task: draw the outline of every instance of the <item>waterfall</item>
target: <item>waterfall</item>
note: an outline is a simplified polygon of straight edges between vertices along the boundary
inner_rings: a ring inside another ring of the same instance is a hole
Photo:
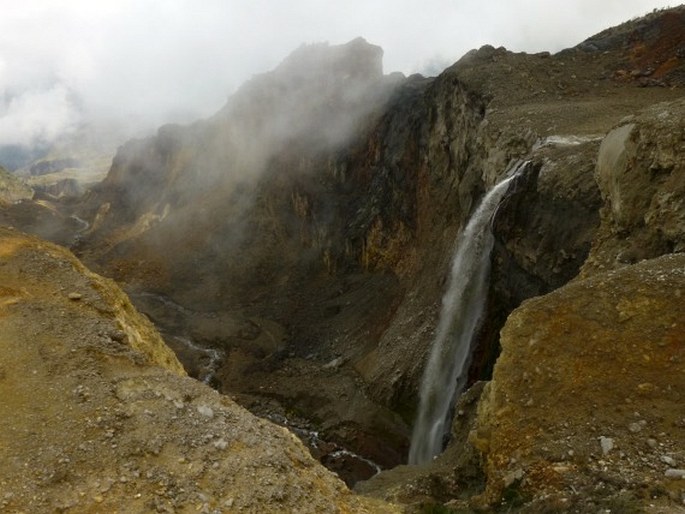
[[[443,440],[450,423],[450,409],[455,399],[462,391],[466,382],[473,336],[479,327],[486,302],[490,267],[490,254],[494,244],[491,228],[491,220],[510,183],[528,162],[524,162],[513,167],[508,177],[496,185],[484,198],[457,239],[447,290],[443,297],[438,327],[429,358],[421,383],[419,411],[412,435],[409,457],[409,464],[419,464],[427,462],[442,451]]]

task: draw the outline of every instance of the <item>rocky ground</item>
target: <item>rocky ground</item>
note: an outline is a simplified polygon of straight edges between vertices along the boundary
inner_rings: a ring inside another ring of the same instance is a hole
[[[480,404],[477,429],[472,433],[472,442],[484,453],[489,486],[484,496],[490,501],[503,498],[524,504],[534,498],[527,510],[573,507],[584,513],[602,507],[618,511],[675,512],[681,510],[685,496],[682,466],[685,444],[685,421],[682,410],[685,349],[681,295],[685,284],[684,257],[670,255],[577,281],[541,298],[527,301],[509,317],[502,334],[503,350]]]
[[[255,417],[215,390],[185,376],[184,370],[147,319],[137,313],[121,290],[112,282],[89,272],[66,250],[10,230],[0,229],[0,345],[3,357],[0,372],[0,512],[394,512],[392,506],[353,496],[339,479],[315,462],[301,443],[289,431]]]

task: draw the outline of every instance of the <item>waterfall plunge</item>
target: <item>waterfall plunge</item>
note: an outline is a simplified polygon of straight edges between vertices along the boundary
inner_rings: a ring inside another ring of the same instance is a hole
[[[447,291],[443,297],[439,323],[427,365],[422,378],[419,410],[412,436],[409,457],[409,464],[421,464],[429,461],[435,456],[442,452],[443,439],[450,422],[449,413],[455,397],[462,392],[466,382],[473,336],[479,327],[487,296],[490,261],[490,254],[494,244],[491,228],[491,220],[510,183],[528,162],[517,166],[510,176],[499,183],[486,195],[462,232],[458,235]]]

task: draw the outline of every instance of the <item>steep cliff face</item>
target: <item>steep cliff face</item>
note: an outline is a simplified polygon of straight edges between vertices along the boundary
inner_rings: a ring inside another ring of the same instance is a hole
[[[221,351],[225,357],[215,376],[215,385],[261,414],[302,417],[314,422],[331,438],[388,467],[402,462],[417,401],[418,385],[433,335],[455,237],[481,197],[519,159],[532,159],[534,172],[522,178],[494,218],[496,242],[488,307],[470,373],[471,381],[489,377],[499,349],[499,331],[509,313],[525,299],[551,291],[575,277],[585,260],[600,223],[599,210],[606,187],[593,179],[600,141],[622,118],[653,103],[680,97],[681,90],[625,78],[621,70],[677,59],[660,80],[675,87],[681,63],[673,21],[683,13],[678,9],[614,29],[560,54],[518,54],[486,46],[470,53],[435,79],[381,75],[381,50],[359,39],[336,48],[318,45],[300,48],[273,71],[256,77],[242,88],[215,117],[188,127],[166,126],[148,140],[130,142],[119,150],[107,179],[90,194],[79,215],[92,224],[77,248],[83,257],[136,292],[136,301],[166,332]],[[186,366],[195,370],[204,354],[190,355],[186,347]],[[642,60],[634,60],[638,46],[649,49]],[[604,215],[596,246],[607,230]]]
[[[591,142],[595,166],[574,162],[585,168],[584,179],[567,189],[561,176],[555,177],[554,205],[564,209],[565,202],[558,203],[558,191],[568,191],[583,202],[572,210],[586,213],[586,220],[574,219],[571,239],[581,243],[587,258],[583,263],[580,277],[546,296],[526,301],[508,317],[501,334],[502,351],[479,405],[476,427],[470,440],[483,454],[488,485],[474,503],[479,508],[504,502],[530,513],[545,510],[589,512],[600,507],[622,511],[639,510],[648,502],[656,512],[678,511],[684,494],[677,469],[683,440],[681,399],[684,343],[680,295],[683,284],[682,231],[684,226],[682,193],[683,145],[683,98],[657,104],[625,115],[599,142]],[[663,47],[665,34],[672,34],[673,12],[662,18],[650,17],[652,33]],[[509,235],[518,234],[507,226],[528,210],[519,206],[514,216],[494,221]],[[525,256],[527,245],[507,243],[506,250],[515,256]],[[525,271],[536,275],[534,261],[523,260]],[[560,272],[563,260],[546,265],[548,271]],[[643,19],[632,34],[648,32]],[[569,226],[561,222],[553,233],[563,234]],[[530,231],[519,234],[525,242],[532,240]],[[587,180],[593,167],[596,189]],[[568,249],[561,243],[562,257],[569,259]],[[538,205],[534,211],[537,218],[545,211]],[[647,48],[655,47],[654,40],[644,41]],[[509,202],[517,202],[516,192]]]
[[[336,391],[316,387],[316,380],[284,383],[272,369],[311,368],[308,377],[321,375],[321,366],[338,358],[346,365],[332,369],[359,394],[356,374],[375,375],[384,359],[374,348],[401,301],[404,289],[423,271],[434,276],[423,285],[424,302],[436,303],[434,289],[440,279],[435,263],[444,261],[459,223],[484,187],[475,173],[463,178],[483,111],[482,103],[449,75],[436,80],[413,77],[399,84],[397,78],[383,78],[363,68],[336,61],[340,49],[334,49],[332,61],[341,69],[322,86],[318,85],[316,62],[303,62],[299,50],[277,69],[249,84],[214,119],[189,128],[165,127],[154,140],[130,143],[118,153],[108,179],[93,194],[83,217],[93,220],[92,229],[83,239],[84,256],[102,264],[110,274],[138,287],[171,295],[189,310],[221,310],[237,321],[208,337],[201,329],[191,334],[196,341],[221,347],[229,356],[217,376],[227,391],[259,396],[282,395],[282,402],[315,419],[325,420],[332,415],[321,406],[341,404],[330,429],[349,431],[349,425],[371,432],[373,456],[389,466],[401,462],[408,428],[363,394],[356,407],[349,409]],[[294,115],[303,116],[293,133],[278,133],[275,128]],[[299,88],[304,79],[317,88],[305,96],[321,99],[321,105],[305,103]],[[284,341],[263,352],[256,340],[278,333]],[[347,50],[375,56],[377,48],[356,41]],[[338,129],[322,137],[320,115]],[[348,134],[351,111],[357,132]],[[349,81],[362,93],[350,96]],[[393,440],[394,449],[381,441]],[[341,90],[348,96],[336,99]]]
[[[3,356],[0,370],[0,509],[9,512],[155,512],[231,512],[239,510],[250,512],[394,512],[393,506],[353,497],[341,481],[314,461],[297,438],[282,428],[253,416],[226,397],[186,376],[180,364],[148,320],[134,310],[126,295],[111,281],[91,273],[64,249],[9,230],[0,228],[0,347]]]
[[[336,152],[361,139],[356,129],[369,126],[367,119],[377,118],[396,81],[381,75],[381,49],[358,39],[342,46],[313,45],[300,48],[273,71],[254,78],[244,86],[215,117],[190,127],[163,127],[154,139],[131,142],[118,153],[108,178],[93,194],[90,203],[95,221],[88,246],[102,245],[96,255],[127,279],[137,278],[149,284],[153,272],[167,292],[185,291],[194,303],[209,302],[211,306],[244,302],[251,289],[287,279],[293,268],[313,273],[325,266],[321,254],[332,255],[328,266],[335,265],[340,226],[334,224],[348,212],[339,212],[344,204],[337,198],[330,204],[326,196],[349,193],[340,182],[346,163]],[[148,270],[134,270],[136,258],[143,255],[149,264]],[[169,255],[166,248],[182,246],[188,251]],[[170,273],[181,279],[167,280]],[[358,206],[365,200],[353,198]]]

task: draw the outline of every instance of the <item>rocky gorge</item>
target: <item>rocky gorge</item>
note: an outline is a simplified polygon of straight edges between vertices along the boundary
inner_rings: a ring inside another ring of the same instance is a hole
[[[274,70],[247,82],[217,115],[189,126],[165,126],[153,137],[128,142],[118,150],[107,177],[78,200],[60,201],[13,187],[0,213],[3,223],[70,246],[84,263],[118,282],[176,352],[186,371],[116,285],[92,274],[62,249],[6,229],[1,233],[4,359],[0,384],[17,402],[6,405],[2,507],[10,511],[256,511],[409,512],[494,510],[532,512],[674,512],[683,511],[685,446],[683,301],[685,217],[685,129],[684,72],[685,8],[657,12],[608,30],[558,54],[521,54],[486,46],[471,52],[436,77],[382,75],[382,50],[359,38],[341,46],[303,45]],[[469,388],[456,404],[447,451],[426,465],[405,466],[423,372],[434,336],[455,242],[482,198],[516,162],[531,163],[514,181],[492,218],[493,245],[486,302],[464,381]],[[355,495],[310,457],[301,443],[269,418],[308,439],[313,454],[361,494]],[[22,478],[28,460],[39,459],[39,471]],[[182,375],[187,372],[222,393]],[[36,345],[21,345],[28,332]]]

